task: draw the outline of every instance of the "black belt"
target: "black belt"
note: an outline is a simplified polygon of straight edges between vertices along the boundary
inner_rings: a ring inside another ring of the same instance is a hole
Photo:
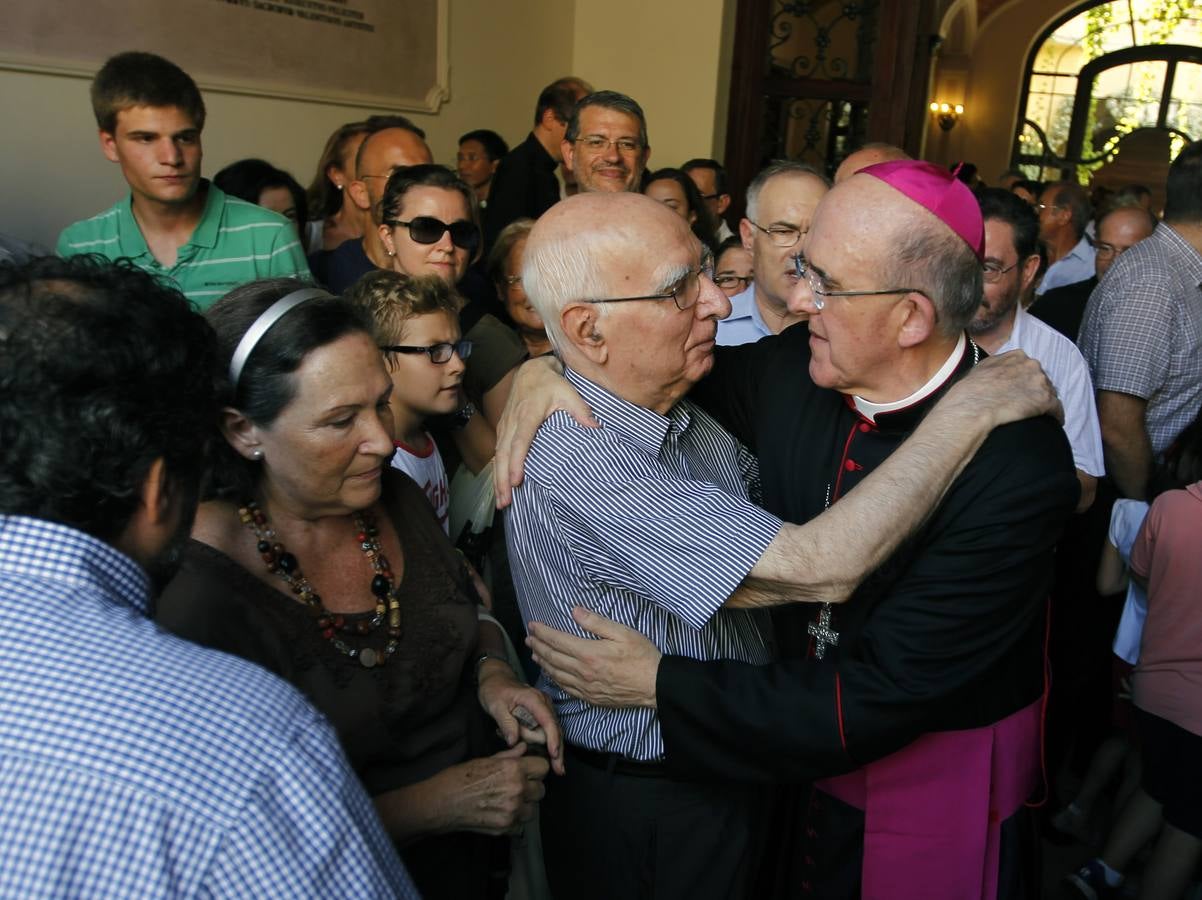
[[[613,774],[635,777],[660,778],[669,778],[668,768],[664,762],[647,762],[632,760],[615,753],[602,752],[584,748],[565,742],[566,755],[597,769]]]

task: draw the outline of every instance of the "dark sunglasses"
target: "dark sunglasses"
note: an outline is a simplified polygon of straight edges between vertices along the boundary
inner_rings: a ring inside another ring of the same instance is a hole
[[[407,228],[411,239],[418,243],[427,245],[437,243],[446,232],[450,233],[452,243],[457,247],[473,252],[479,247],[481,237],[478,227],[472,222],[461,220],[448,224],[435,217],[419,216],[408,221],[386,220],[385,224],[391,227],[403,226]]]
[[[392,352],[406,354],[428,354],[432,363],[443,364],[449,361],[453,354],[458,354],[461,359],[466,360],[471,354],[474,343],[470,340],[463,339],[454,343],[442,342],[427,346],[393,345],[381,345],[379,349],[385,352]]]

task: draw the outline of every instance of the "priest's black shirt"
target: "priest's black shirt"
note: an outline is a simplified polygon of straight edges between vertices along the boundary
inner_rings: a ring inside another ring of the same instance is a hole
[[[668,764],[684,777],[763,781],[804,780],[846,772],[896,751],[926,732],[981,727],[1033,703],[1043,690],[1043,643],[1054,546],[1080,492],[1067,439],[1055,419],[1042,417],[995,428],[923,527],[832,613],[839,642],[814,659],[805,628],[820,608],[809,603],[783,608],[776,620],[783,659],[768,666],[664,657],[658,672],[657,699]],[[848,491],[899,446],[954,380],[969,370],[980,352],[970,343],[948,383],[912,407],[865,420],[841,393],[815,386],[809,376],[808,328],[802,324],[751,345],[720,349],[714,372],[690,394],[759,455],[765,508],[789,522],[807,522]]]

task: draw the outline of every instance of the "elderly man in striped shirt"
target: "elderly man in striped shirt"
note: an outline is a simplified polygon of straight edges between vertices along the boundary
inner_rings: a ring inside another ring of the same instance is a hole
[[[639,630],[665,654],[763,663],[772,657],[772,636],[764,608],[799,601],[841,601],[919,524],[995,424],[1051,408],[1057,402],[1032,363],[1013,355],[982,365],[989,373],[969,376],[952,389],[909,440],[854,492],[805,527],[787,524],[757,507],[758,475],[753,456],[684,395],[712,366],[716,322],[730,313],[729,301],[711,280],[710,262],[682,219],[639,194],[581,194],[558,205],[541,217],[527,243],[523,276],[527,293],[543,318],[568,380],[590,405],[595,421],[585,424],[560,411],[541,425],[525,461],[525,480],[515,491],[506,534],[523,616],[584,637],[571,609],[581,606]],[[738,898],[747,895],[756,866],[763,806],[754,787],[668,780],[662,763],[664,748],[655,711],[617,694],[594,706],[574,698],[544,676],[540,685],[554,700],[567,740],[567,775],[547,788],[543,834],[551,890],[561,897],[674,896]],[[870,515],[880,504],[890,507],[891,516]]]

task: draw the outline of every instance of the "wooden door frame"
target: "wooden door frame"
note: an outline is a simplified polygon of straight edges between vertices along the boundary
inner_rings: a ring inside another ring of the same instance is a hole
[[[913,154],[918,153],[925,114],[931,42],[920,38],[920,27],[931,20],[934,0],[880,0],[877,16],[880,39],[874,45],[871,83],[803,78],[766,78],[767,35],[772,15],[772,0],[737,0],[735,31],[724,160],[733,199],[729,217],[736,220],[743,214],[745,188],[761,166],[760,139],[765,111],[763,98],[770,95],[811,99],[842,99],[869,104],[867,140],[898,144]],[[915,114],[916,97],[920,110]]]

